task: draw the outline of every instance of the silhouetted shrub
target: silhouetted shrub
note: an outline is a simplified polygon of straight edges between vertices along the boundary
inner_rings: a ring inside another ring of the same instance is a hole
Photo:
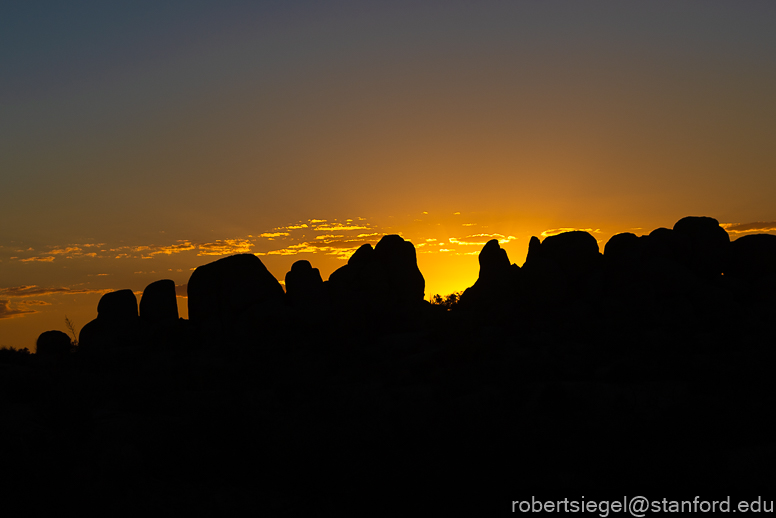
[[[2,347],[0,350],[0,363],[20,363],[25,361],[31,356],[31,352],[27,348],[17,349],[13,347]]]
[[[449,311],[458,305],[462,292],[463,291],[459,291],[447,295],[443,297],[439,294],[436,294],[431,297],[430,303],[434,306],[439,306],[444,308]]]

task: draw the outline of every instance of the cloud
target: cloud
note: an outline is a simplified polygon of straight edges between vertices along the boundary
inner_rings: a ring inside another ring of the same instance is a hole
[[[318,236],[315,241],[305,242],[293,245],[280,249],[269,251],[262,255],[296,255],[302,253],[322,253],[326,255],[332,255],[346,259],[361,246],[366,243],[376,243],[378,238],[366,239],[361,238],[339,239],[343,236]]]
[[[500,244],[506,243],[517,238],[513,236],[505,236],[501,234],[474,234],[461,238],[449,238],[448,240],[451,244],[460,245],[473,245],[482,246],[492,239],[497,239]]]
[[[51,262],[55,259],[52,255],[48,257],[31,257],[23,259],[19,259],[20,262]]]
[[[564,228],[551,229],[543,231],[541,234],[542,237],[548,237],[556,235],[567,232],[576,231],[582,231],[590,233],[601,233],[600,229],[583,228],[563,227]]]
[[[193,250],[197,247],[187,240],[178,240],[177,244],[165,246],[161,246],[157,247],[151,254],[152,255],[162,254],[169,255],[186,251]]]
[[[760,232],[765,232],[776,231],[776,221],[769,222],[762,222],[740,223],[724,223],[719,225],[729,233],[737,234],[739,233]]]
[[[12,318],[20,316],[27,314],[36,313],[36,311],[31,309],[20,309],[12,306],[9,300],[0,300],[0,319]]]
[[[344,225],[335,223],[331,224],[319,225],[314,228],[315,231],[339,231],[362,230],[367,230],[370,228],[366,226],[352,225]]]
[[[259,235],[259,237],[272,239],[272,238],[284,236],[288,236],[291,234],[288,232],[273,232],[269,233],[263,233]]]
[[[82,248],[75,246],[69,246],[65,248],[56,248],[44,253],[49,254],[56,255],[71,254],[79,252],[82,252]]]
[[[17,287],[0,288],[0,296],[13,297],[23,297],[40,296],[58,294],[77,294],[100,293],[106,293],[113,290],[107,289],[74,289],[63,287],[49,288],[39,287],[35,285],[22,285]]]
[[[243,253],[251,253],[252,243],[245,239],[227,239],[225,240],[216,240],[215,242],[198,244],[198,256],[209,255],[227,255]]]

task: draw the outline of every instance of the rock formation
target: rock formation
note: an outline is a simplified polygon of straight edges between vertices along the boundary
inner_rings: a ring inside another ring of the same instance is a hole
[[[36,354],[43,356],[50,356],[52,357],[63,356],[70,352],[71,345],[71,341],[69,336],[64,332],[56,330],[52,330],[41,333],[36,342]]]
[[[515,263],[511,265],[505,249],[501,248],[497,239],[492,239],[485,244],[478,257],[480,268],[478,278],[474,285],[464,291],[459,302],[459,309],[488,309],[498,305],[508,304],[510,298],[516,297],[516,284],[520,269]]]
[[[79,349],[84,351],[95,350],[103,350],[118,347],[138,346],[139,319],[137,298],[131,289],[125,289],[107,293],[102,296],[98,304],[98,316],[83,327],[79,335]]]
[[[152,283],[147,286],[143,292],[139,306],[139,315],[142,322],[151,324],[166,321],[176,321],[179,317],[174,281],[167,279],[163,279]]]

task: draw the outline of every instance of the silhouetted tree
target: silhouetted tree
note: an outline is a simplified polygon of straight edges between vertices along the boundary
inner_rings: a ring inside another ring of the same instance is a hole
[[[443,307],[449,311],[455,307],[459,303],[462,291],[458,291],[447,295],[443,297],[439,294],[436,294],[431,297],[430,303],[435,306],[439,306]]]

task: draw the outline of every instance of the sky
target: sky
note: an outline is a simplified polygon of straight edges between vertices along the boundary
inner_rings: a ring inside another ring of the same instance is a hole
[[[0,14],[0,346],[33,348],[38,334],[51,328],[66,331],[65,316],[79,329],[96,315],[97,300],[106,291],[130,288],[140,294],[148,283],[166,277],[179,284],[181,316],[186,316],[185,283],[195,267],[234,253],[256,253],[280,282],[295,260],[308,259],[327,278],[359,245],[393,232],[415,244],[428,296],[463,290],[477,279],[479,250],[488,239],[498,238],[514,263],[523,264],[530,236],[545,237],[563,229],[588,229],[602,246],[618,232],[646,233],[690,215],[715,217],[734,238],[753,232],[776,232],[776,3],[769,0],[624,2],[588,0],[372,1],[53,1],[3,2]]]

